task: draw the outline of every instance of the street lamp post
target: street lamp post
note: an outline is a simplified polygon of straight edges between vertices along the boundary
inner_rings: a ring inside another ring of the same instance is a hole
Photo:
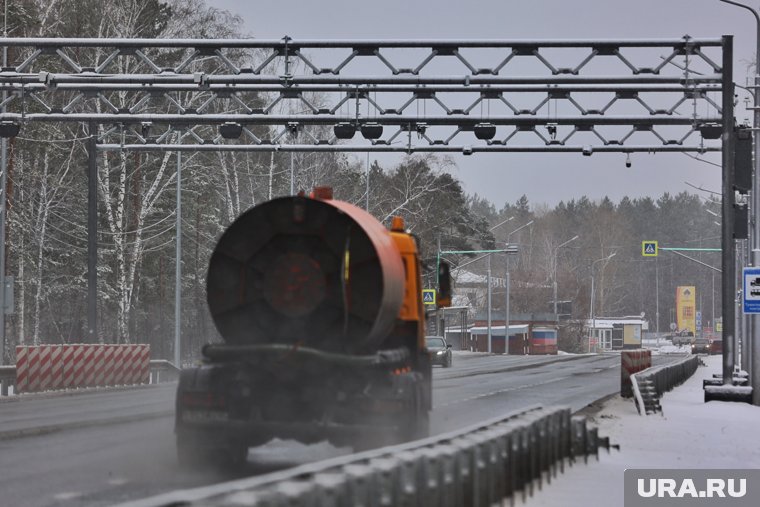
[[[732,0],[719,0],[722,2],[742,8],[752,13],[756,22],[756,38],[755,71],[752,89],[754,105],[753,109],[754,143],[754,175],[752,183],[752,197],[751,206],[754,217],[752,221],[751,237],[752,247],[751,264],[756,267],[760,266],[760,222],[757,215],[760,210],[760,139],[758,139],[758,130],[760,126],[760,72],[760,14],[756,9]],[[760,348],[756,341],[760,333],[760,322],[757,315],[753,315],[751,319],[750,333],[751,339],[747,341],[752,354],[750,383],[753,388],[752,401],[753,405],[760,405]],[[724,371],[726,362],[724,358]],[[724,383],[728,380],[724,378]]]
[[[556,316],[558,311],[557,306],[557,267],[558,257],[557,259],[558,250],[562,247],[579,238],[578,234],[572,238],[559,245],[554,249],[553,262],[553,305],[554,313]]]
[[[509,256],[507,256],[505,262],[505,350],[508,355],[509,351],[509,336],[510,314],[510,283],[509,260]],[[530,220],[530,221],[508,233],[505,247],[509,249],[511,235],[533,224],[535,220]]]
[[[614,252],[606,257],[593,261],[591,267],[591,286],[590,309],[590,314],[589,318],[592,322],[591,327],[591,332],[589,333],[588,348],[588,352],[591,353],[591,335],[594,334],[595,328],[595,318],[594,307],[595,291],[594,280],[595,282],[594,273],[594,267],[596,263],[603,261],[608,261],[617,254]]]
[[[491,255],[489,252],[487,260],[487,327],[488,353],[492,352],[492,301],[492,288]],[[514,217],[510,217],[488,229],[492,231],[504,224],[514,219]],[[505,333],[505,344],[508,342]]]
[[[457,250],[443,251],[439,249],[437,254],[436,265],[440,267],[441,256],[450,254],[454,255],[469,254],[485,254],[481,256],[464,263],[457,267],[460,268],[477,261],[487,258],[489,259],[489,273],[490,271],[490,254],[497,253],[516,253],[516,248],[508,247],[504,249],[478,250]],[[490,282],[489,284],[489,301],[490,299]],[[489,339],[488,349],[490,352],[490,341]],[[489,283],[490,281],[490,275],[489,277]],[[490,309],[489,311],[489,317],[490,315]]]

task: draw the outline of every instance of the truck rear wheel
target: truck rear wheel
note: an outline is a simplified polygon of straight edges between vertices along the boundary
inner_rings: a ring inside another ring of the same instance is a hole
[[[401,441],[410,441],[425,438],[429,436],[429,413],[424,402],[423,385],[420,381],[416,386],[412,402],[408,416],[404,418],[405,422],[400,430],[399,435]]]

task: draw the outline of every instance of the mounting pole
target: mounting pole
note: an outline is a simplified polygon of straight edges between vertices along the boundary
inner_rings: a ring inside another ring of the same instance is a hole
[[[182,288],[181,281],[181,237],[182,233],[181,212],[181,164],[182,162],[181,151],[177,151],[176,186],[176,238],[175,261],[175,325],[174,348],[174,363],[177,368],[181,368],[180,340],[181,338],[181,292]],[[181,142],[182,133],[178,130],[178,142]]]
[[[98,206],[97,187],[97,157],[98,125],[92,120],[89,124],[89,136],[87,142],[88,166],[87,176],[88,188],[88,216],[87,225],[88,247],[88,287],[87,310],[87,333],[86,342],[91,344],[98,342],[97,323],[97,259],[98,255],[97,236],[97,210]]]
[[[735,337],[735,306],[736,286],[734,223],[734,213],[735,197],[733,168],[734,164],[734,141],[733,66],[733,35],[725,35],[721,38],[723,43],[722,64],[722,216],[721,230],[722,242],[722,306],[724,346],[723,351],[722,375],[724,385],[731,385],[735,363],[734,359]]]
[[[0,169],[2,172],[0,179],[0,294],[0,365],[5,363],[6,338],[5,311],[6,307],[5,288],[6,279],[5,275],[6,271],[6,258],[5,254],[6,248],[7,194],[7,179],[8,165],[7,154],[8,142],[7,138],[0,139]],[[7,0],[4,1],[4,25],[3,36],[7,38]],[[7,45],[3,47],[3,68],[7,67],[7,60],[8,50]],[[3,90],[2,97],[3,103],[7,98],[7,92]],[[2,107],[0,113],[4,113],[6,108]]]

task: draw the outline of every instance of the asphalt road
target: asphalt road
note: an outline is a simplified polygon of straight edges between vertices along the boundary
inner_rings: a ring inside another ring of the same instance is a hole
[[[250,451],[247,466],[234,472],[188,471],[177,467],[172,429],[174,384],[135,389],[49,397],[39,396],[19,401],[0,401],[0,504],[12,506],[87,506],[108,505],[177,489],[195,487],[266,472],[349,452],[349,449],[337,449],[325,443],[308,446],[276,441]],[[531,405],[564,405],[576,410],[619,389],[619,355],[564,356],[487,356],[463,353],[454,355],[454,367],[447,369],[436,367],[434,371],[434,409],[431,415],[431,432],[435,434],[452,430]],[[674,359],[657,357],[654,364]]]

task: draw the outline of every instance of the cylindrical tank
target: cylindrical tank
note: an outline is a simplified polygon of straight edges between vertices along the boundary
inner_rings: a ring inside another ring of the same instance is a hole
[[[323,200],[297,196],[275,199],[249,209],[228,227],[217,244],[210,261],[207,279],[208,304],[216,326],[226,343],[239,345],[275,343],[292,344],[346,353],[364,353],[376,350],[393,326],[403,300],[405,277],[403,261],[387,229],[367,212],[348,203],[327,199]]]

